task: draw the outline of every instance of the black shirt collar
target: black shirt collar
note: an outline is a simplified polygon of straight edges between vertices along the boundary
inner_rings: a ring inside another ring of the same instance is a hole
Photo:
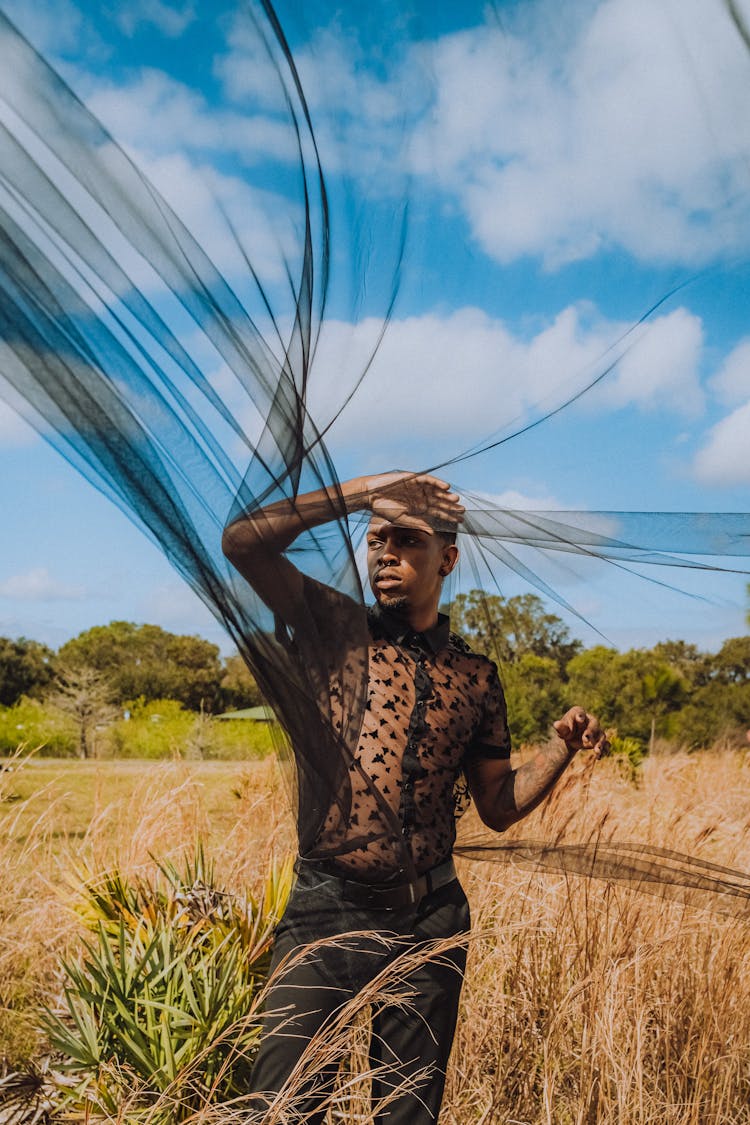
[[[406,647],[419,647],[428,651],[435,655],[448,644],[450,628],[449,617],[444,614],[438,614],[438,620],[434,626],[421,632],[414,631],[406,620],[400,615],[375,604],[367,609],[370,620],[387,639]]]

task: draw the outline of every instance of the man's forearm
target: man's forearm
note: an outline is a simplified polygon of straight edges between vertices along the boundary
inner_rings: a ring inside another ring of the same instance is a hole
[[[550,793],[575,755],[575,750],[569,749],[565,743],[561,742],[538,751],[532,759],[506,775],[492,804],[492,826],[498,830],[503,830],[524,817],[539,805]]]
[[[368,493],[364,478],[355,478],[336,486],[323,488],[296,498],[277,501],[251,514],[239,517],[225,529],[222,544],[224,552],[230,559],[237,559],[245,555],[259,551],[275,554],[282,553],[302,532],[367,507]]]
[[[510,775],[506,788],[510,791],[504,799],[508,801],[510,809],[522,816],[531,811],[549,794],[575,755],[564,743],[560,742],[537,752],[533,759],[525,763]]]

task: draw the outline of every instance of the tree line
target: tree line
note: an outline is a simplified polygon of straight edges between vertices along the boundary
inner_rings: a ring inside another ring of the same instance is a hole
[[[512,732],[516,743],[534,743],[548,737],[551,723],[574,701],[581,701],[622,739],[634,740],[644,749],[652,748],[658,737],[689,749],[709,746],[721,740],[745,744],[750,721],[750,635],[726,640],[717,653],[706,653],[684,640],[666,640],[649,649],[633,649],[623,653],[602,644],[588,649],[571,635],[563,620],[548,611],[540,598],[530,593],[505,599],[476,590],[456,597],[450,607],[452,626],[477,651],[490,655],[498,664],[506,694]]]
[[[682,640],[668,640],[650,648],[620,652],[602,645],[586,649],[539,597],[531,593],[508,598],[476,590],[457,596],[448,608],[453,629],[464,637],[475,651],[485,653],[498,663],[506,694],[515,744],[532,743],[548,738],[551,724],[574,700],[585,701],[620,738],[634,740],[644,751],[659,737],[688,748],[711,745],[721,739],[744,743],[750,720],[750,635],[728,639],[714,655]],[[198,636],[175,635],[155,625],[119,621],[86,630],[55,651],[35,640],[0,638],[0,707],[11,708],[24,698],[38,699],[74,717],[80,734],[79,754],[88,756],[87,731],[110,721],[134,704],[170,699],[190,711],[208,715],[262,703],[259,688],[238,654],[223,659],[217,646]]]
[[[64,680],[85,669],[107,683],[111,704],[122,706],[135,700],[174,699],[193,711],[218,712],[236,707],[252,706],[260,702],[260,694],[253,678],[238,654],[222,659],[218,646],[198,636],[173,634],[155,625],[116,621],[107,625],[90,628],[64,644],[57,652],[34,640],[0,638],[0,705],[12,707],[23,695],[41,699]]]
[[[198,636],[173,634],[155,625],[118,621],[88,629],[64,644],[57,652],[35,640],[0,638],[0,707],[17,709],[23,700],[37,700],[46,706],[49,722],[39,717],[34,729],[51,748],[63,753],[68,740],[65,736],[55,737],[54,716],[60,714],[75,729],[78,757],[93,757],[97,733],[119,719],[142,716],[148,704],[167,701],[173,706],[150,709],[157,721],[169,715],[171,731],[189,731],[194,742],[193,725],[200,735],[201,723],[186,726],[178,711],[196,712],[201,717],[255,705],[262,701],[258,686],[238,654],[221,659],[219,647]],[[28,722],[16,724],[20,735],[26,736]],[[7,753],[11,730],[1,740]],[[137,733],[147,739],[142,726]]]

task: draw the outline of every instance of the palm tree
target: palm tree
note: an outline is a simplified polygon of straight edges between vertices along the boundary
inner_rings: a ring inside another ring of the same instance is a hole
[[[649,748],[651,754],[654,748],[656,723],[658,718],[675,709],[684,701],[687,690],[686,682],[679,672],[666,664],[662,664],[653,671],[644,675],[642,681],[642,691],[645,702],[650,705],[651,717],[651,724]]]

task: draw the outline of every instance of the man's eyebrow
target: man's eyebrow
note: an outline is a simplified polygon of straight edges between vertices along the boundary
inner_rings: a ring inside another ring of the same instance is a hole
[[[388,521],[382,518],[373,520],[368,525],[367,534],[380,534],[388,528],[394,526]]]

